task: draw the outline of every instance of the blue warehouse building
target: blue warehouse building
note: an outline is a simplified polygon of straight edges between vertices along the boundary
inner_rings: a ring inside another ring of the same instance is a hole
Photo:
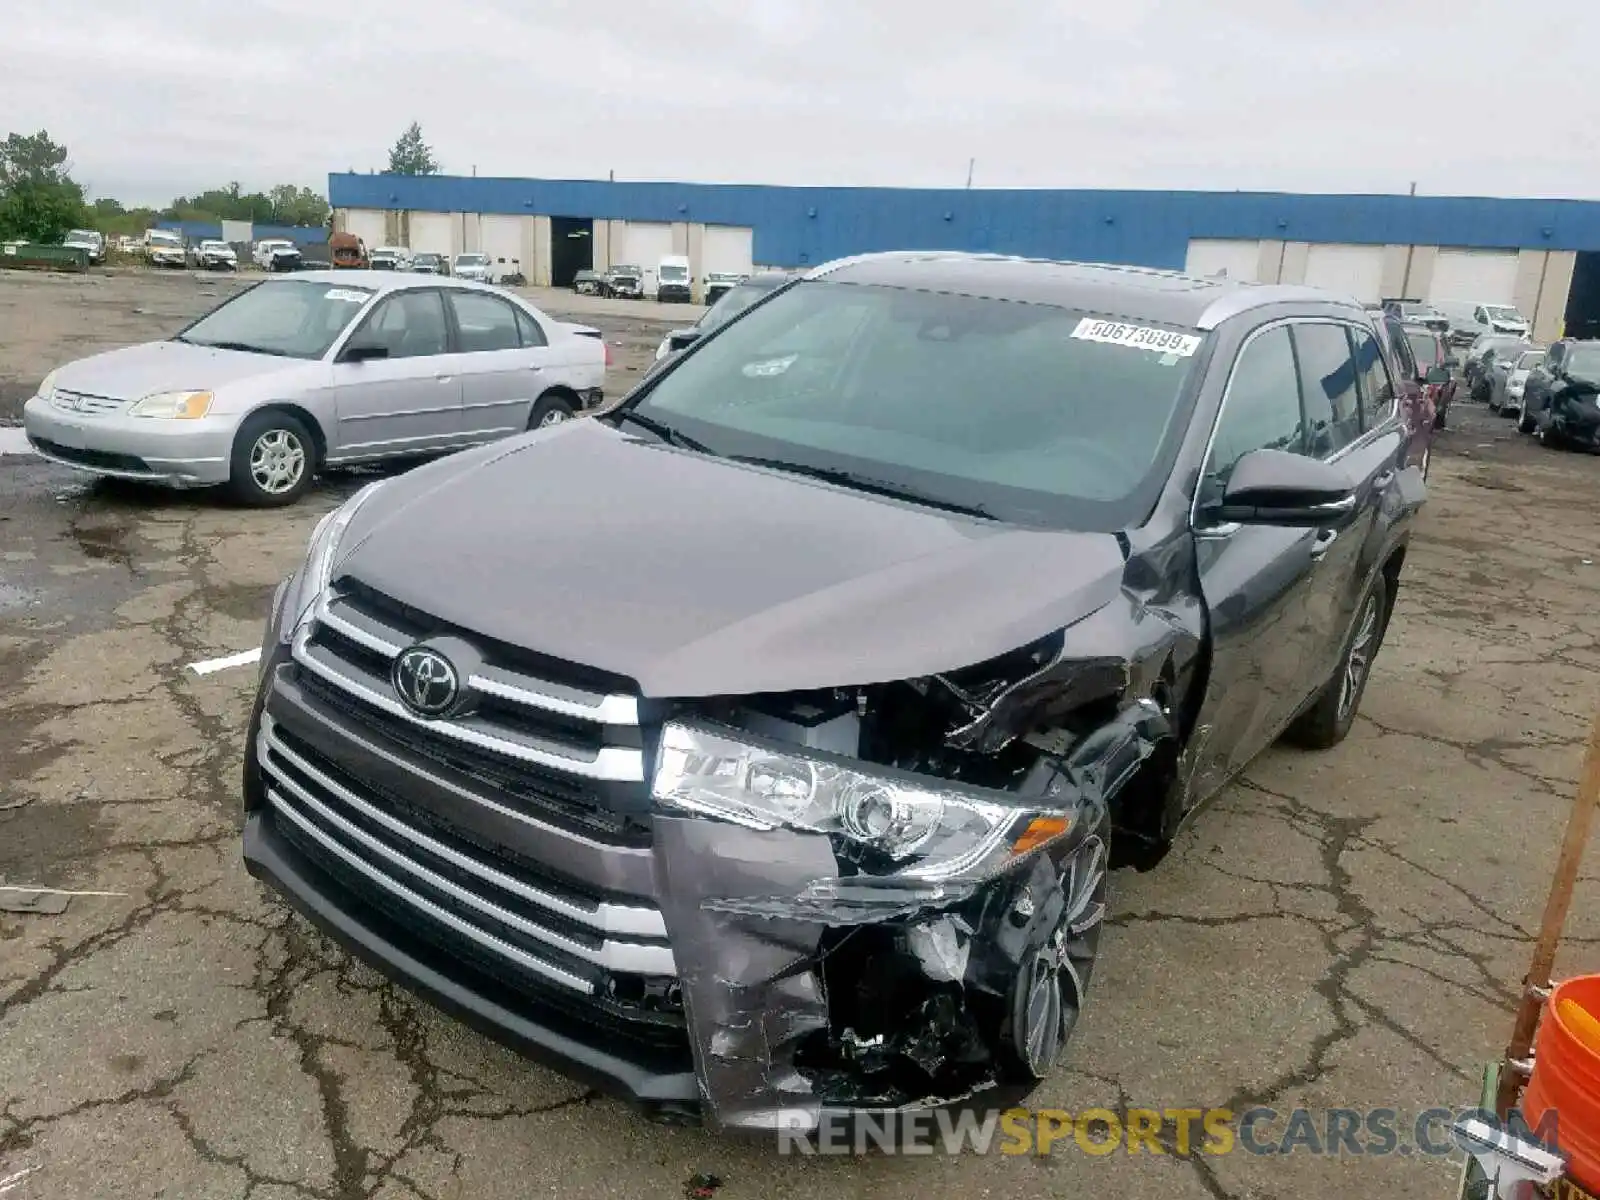
[[[337,227],[360,235],[368,245],[397,244],[444,254],[485,253],[503,274],[522,274],[533,284],[567,286],[578,270],[635,264],[650,277],[662,257],[685,256],[698,286],[710,272],[744,273],[759,267],[802,268],[842,256],[882,249],[949,249],[1132,264],[1268,281],[1314,283],[1369,301],[1387,296],[1516,304],[1545,339],[1592,325],[1600,314],[1600,203],[1589,201],[1182,191],[829,188],[334,173],[328,184]]]

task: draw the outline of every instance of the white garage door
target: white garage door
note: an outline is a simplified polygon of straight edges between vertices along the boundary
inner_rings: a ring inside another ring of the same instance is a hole
[[[524,271],[520,261],[522,254],[522,236],[524,221],[532,218],[510,215],[482,215],[480,227],[481,251],[489,256],[495,278],[512,274],[526,274],[531,278],[531,271]]]
[[[653,273],[661,258],[673,254],[672,228],[670,224],[662,223],[628,222],[623,229],[620,253],[613,249],[612,258],[614,263],[638,266]]]
[[[1513,303],[1516,287],[1518,256],[1516,251],[1454,249],[1440,249],[1436,256],[1427,299],[1431,301],[1467,301],[1481,303]]]
[[[1304,282],[1364,302],[1375,302],[1381,298],[1384,257],[1383,246],[1344,244],[1311,244],[1309,248]]]
[[[1231,280],[1256,281],[1260,242],[1252,240],[1225,240],[1196,239],[1189,241],[1184,274],[1198,278],[1208,278],[1220,275]]]
[[[702,274],[720,273],[749,274],[753,269],[753,230],[749,228],[707,225],[704,232]]]
[[[449,257],[452,253],[452,227],[455,221],[450,214],[413,211],[410,215],[410,249],[414,252],[427,252]]]
[[[360,238],[369,250],[384,244],[386,239],[386,215],[383,210],[361,209],[347,210],[345,221],[346,231]]]

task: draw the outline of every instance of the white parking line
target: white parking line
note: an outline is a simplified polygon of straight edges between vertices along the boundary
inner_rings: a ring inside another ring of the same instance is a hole
[[[190,664],[188,669],[197,675],[202,676],[224,670],[256,663],[260,657],[260,648],[224,657]]]

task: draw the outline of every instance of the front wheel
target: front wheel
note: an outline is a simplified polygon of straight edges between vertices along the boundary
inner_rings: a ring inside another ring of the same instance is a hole
[[[573,418],[575,409],[568,401],[557,395],[543,396],[535,405],[530,415],[528,426],[529,430],[559,424]]]
[[[1059,1062],[1081,1014],[1094,967],[1107,908],[1110,853],[1110,824],[1103,818],[1054,869],[1060,897],[1059,913],[1048,927],[1029,931],[1020,968],[1012,983],[1001,1040],[1000,1066],[1006,1082],[1030,1089],[1044,1079]],[[1054,907],[1055,895],[1032,895],[1032,880],[1022,894],[1031,906],[1027,914],[1047,912]],[[1023,913],[1019,906],[1011,920]]]
[[[1536,424],[1535,417],[1528,410],[1525,402],[1524,407],[1518,418],[1517,431],[1522,434],[1533,434]]]
[[[1440,430],[1446,428],[1447,416],[1448,409],[1446,405],[1436,408],[1432,423],[1435,430]]]
[[[303,422],[292,414],[280,411],[268,411],[253,415],[242,424],[235,438],[231,457],[229,488],[241,503],[257,507],[277,507],[293,504],[310,488],[315,468],[315,443]]]
[[[1347,638],[1340,664],[1312,705],[1291,724],[1285,734],[1285,740],[1308,749],[1329,749],[1343,741],[1352,725],[1386,628],[1388,589],[1386,578],[1380,573],[1374,579],[1357,610],[1356,619]]]

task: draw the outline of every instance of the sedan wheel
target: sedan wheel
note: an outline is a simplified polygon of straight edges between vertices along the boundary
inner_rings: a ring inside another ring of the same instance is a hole
[[[315,469],[315,443],[301,420],[288,412],[268,411],[254,415],[242,424],[235,438],[230,471],[230,486],[238,500],[255,506],[270,507],[292,504],[309,488]]]
[[[530,415],[528,429],[543,428],[563,423],[575,416],[572,404],[558,394],[547,394],[536,403]]]

